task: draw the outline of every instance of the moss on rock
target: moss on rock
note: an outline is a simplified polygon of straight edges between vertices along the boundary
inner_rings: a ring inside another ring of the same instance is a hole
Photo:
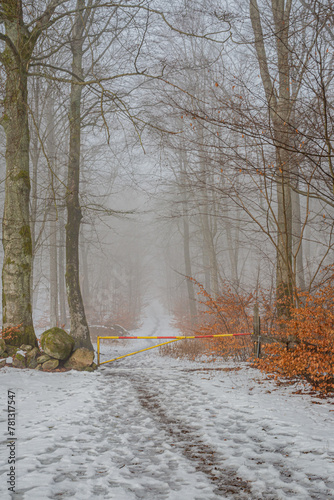
[[[6,344],[4,340],[2,339],[0,339],[0,356],[1,358],[6,351]]]
[[[30,345],[23,344],[20,346],[20,350],[26,351],[28,352],[32,350],[34,348]]]
[[[37,362],[37,364],[42,364],[47,361],[51,359],[51,357],[50,356],[46,354],[42,354],[42,355],[38,357]]]
[[[53,370],[57,368],[59,364],[59,360],[57,359],[51,359],[42,364],[42,369],[45,371]]]
[[[69,358],[73,349],[75,342],[73,338],[67,333],[63,330],[57,327],[54,327],[44,332],[41,336],[40,340],[43,351],[50,356],[59,360],[65,360]]]
[[[19,353],[16,353],[15,357],[13,360],[13,366],[17,368],[26,368],[26,361],[25,356]]]
[[[28,368],[32,368],[34,369],[37,365],[38,364],[36,359],[39,353],[39,351],[36,347],[26,353],[26,363]]]
[[[7,352],[9,356],[15,356],[16,352],[20,349],[17,347],[12,345],[8,345],[7,343],[6,348],[6,352]]]

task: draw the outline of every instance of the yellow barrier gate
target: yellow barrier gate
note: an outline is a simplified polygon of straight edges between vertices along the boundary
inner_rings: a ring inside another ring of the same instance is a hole
[[[97,356],[98,366],[118,360],[130,356],[162,346],[167,344],[181,340],[202,338],[202,339],[227,337],[236,336],[241,336],[252,335],[252,333],[238,333],[234,334],[207,335],[199,336],[135,336],[97,336]],[[120,339],[124,340],[153,339],[173,339],[162,343],[152,346],[121,356],[111,359],[106,361],[100,362],[100,340],[107,339],[118,340]]]

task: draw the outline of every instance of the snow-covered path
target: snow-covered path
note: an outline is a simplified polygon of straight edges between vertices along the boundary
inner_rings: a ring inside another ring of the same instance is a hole
[[[1,370],[1,425],[2,449],[0,467],[0,490],[2,499],[12,498],[7,490],[6,475],[8,471],[6,441],[6,389],[15,389],[18,406],[17,433],[17,493],[14,498],[27,500],[68,499],[159,500],[268,499],[334,499],[334,406],[329,401],[313,405],[311,397],[292,394],[293,389],[276,389],[273,383],[265,381],[257,371],[249,368],[227,371],[233,365],[192,363],[160,357],[156,349],[103,367],[95,373],[70,372],[59,374],[48,374],[32,371],[7,369]],[[162,335],[174,334],[168,318],[155,304],[137,335]],[[101,348],[105,360],[156,343],[149,341],[134,341]]]

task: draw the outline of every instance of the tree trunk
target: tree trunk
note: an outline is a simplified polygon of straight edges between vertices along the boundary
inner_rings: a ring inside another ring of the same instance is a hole
[[[61,214],[59,218],[60,223],[59,226],[59,249],[58,270],[59,268],[58,277],[59,305],[59,310],[60,324],[63,328],[67,326],[66,305],[65,277],[65,267],[64,263],[65,259],[65,224],[63,220],[63,215],[61,210]]]
[[[184,252],[185,272],[187,279],[187,288],[189,303],[189,309],[192,327],[196,324],[197,311],[193,281],[191,281],[192,273],[191,263],[190,248],[190,242],[189,223],[186,204],[184,201],[183,216],[183,248]]]
[[[235,290],[238,291],[239,285],[238,267],[239,247],[239,226],[240,222],[237,223],[237,227],[235,229],[235,235],[233,238],[232,231],[232,227],[230,219],[229,209],[226,198],[224,195],[222,203],[224,211],[224,226],[226,234],[226,238],[228,246],[228,250],[229,258],[231,269],[231,280],[233,284]],[[238,216],[235,216],[235,219],[238,220]],[[237,208],[234,209],[237,211]]]
[[[82,215],[79,199],[80,161],[81,137],[81,105],[82,85],[77,85],[74,81],[71,85],[69,120],[70,131],[69,150],[68,178],[66,198],[67,214],[66,237],[66,284],[70,318],[70,331],[76,342],[76,347],[85,347],[93,351],[80,288],[79,273],[79,238],[80,226]],[[76,16],[73,31],[73,37],[71,45],[72,55],[72,73],[76,76],[76,80],[80,83],[83,79],[82,61],[83,53],[83,42],[85,29],[82,11],[85,4],[84,0],[77,0],[77,6],[78,12]]]
[[[306,288],[303,261],[303,234],[301,218],[301,213],[300,196],[297,191],[299,186],[299,169],[297,155],[291,155],[291,171],[292,175],[291,182],[292,188],[291,192],[292,214],[292,243],[293,265],[294,281],[300,292],[304,292]],[[297,129],[295,105],[292,110],[291,119],[293,126]],[[292,80],[292,84],[293,94],[296,94],[297,89],[296,76]],[[299,300],[297,294],[295,299]]]
[[[210,293],[215,300],[219,294],[218,276],[217,259],[213,231],[211,230],[209,218],[209,204],[207,184],[207,170],[205,162],[205,157],[203,148],[204,142],[204,134],[203,127],[199,126],[200,163],[201,169],[201,189],[200,193],[202,197],[200,210],[201,214],[201,221],[203,238],[204,252],[204,259],[209,262],[210,276]]]
[[[186,174],[187,170],[187,157],[183,142],[181,140],[180,149],[180,188],[182,200],[183,222],[183,249],[185,269],[185,273],[187,281],[187,290],[188,296],[190,317],[192,326],[195,326],[197,315],[197,308],[193,281],[189,278],[192,278],[192,272],[190,248],[190,234],[189,225],[188,206],[187,183],[187,178]]]
[[[278,302],[278,314],[283,315],[289,315],[290,308],[293,304],[294,286],[292,263],[292,210],[290,180],[290,162],[288,149],[290,140],[288,124],[293,104],[290,95],[289,35],[289,29],[291,5],[291,0],[272,0],[271,6],[274,22],[275,32],[278,78],[278,89],[277,96],[269,71],[259,10],[257,0],[250,0],[250,14],[255,40],[255,46],[263,85],[267,101],[269,118],[273,126],[273,133],[276,157],[277,213],[277,241],[276,248],[277,258],[276,291]]]
[[[83,237],[81,239],[82,242],[80,246],[81,250],[82,272],[81,285],[84,304],[86,308],[90,306],[90,285],[89,281],[88,262],[88,246],[86,242]],[[82,236],[82,231],[80,235]]]
[[[293,303],[294,285],[293,280],[292,257],[292,214],[291,191],[288,181],[287,173],[277,176],[277,194],[278,212],[277,216],[278,226],[277,249],[277,263],[276,286],[278,305],[278,312],[281,314],[288,314],[290,308]],[[276,162],[280,165],[280,159]]]
[[[54,119],[54,104],[52,95],[49,95],[47,103],[47,150],[49,166],[50,191],[50,212],[49,210],[50,220],[49,226],[50,234],[49,263],[50,283],[50,327],[58,326],[59,319],[58,316],[58,291],[57,246],[57,212],[55,194],[55,178],[54,174],[56,167],[55,140],[54,130],[55,126]]]
[[[306,289],[303,260],[303,244],[301,224],[301,220],[300,199],[299,193],[293,190],[292,193],[292,201],[293,223],[293,234],[292,241],[294,264],[294,272],[297,286],[301,292],[304,292]]]
[[[28,97],[26,68],[30,57],[29,42],[21,31],[21,26],[16,21],[21,15],[17,11],[17,19],[12,23],[6,22],[6,33],[16,45],[26,43],[26,50],[28,59],[19,62],[7,45],[1,59],[5,61],[6,81],[3,123],[6,136],[6,170],[5,199],[3,219],[3,239],[4,257],[2,274],[3,286],[2,302],[3,308],[3,328],[20,325],[19,331],[9,342],[14,345],[28,344],[36,346],[37,342],[32,321],[31,290],[32,246],[30,223],[30,210],[29,203],[30,187],[29,164],[29,137],[27,97]],[[19,10],[21,6],[14,4],[13,9]]]
[[[290,11],[290,3],[280,0],[272,0],[272,9],[275,25],[278,68],[278,87],[277,116],[274,122],[274,131],[276,151],[277,190],[278,208],[278,231],[277,254],[277,279],[276,286],[278,299],[282,302],[282,307],[278,307],[279,313],[288,314],[293,302],[295,288],[293,279],[292,256],[292,206],[290,182],[291,178],[290,171],[291,166],[289,150],[290,136],[288,125],[293,105],[290,95],[289,33]]]
[[[36,303],[36,299],[34,291],[34,262],[36,250],[36,230],[37,208],[37,184],[38,164],[40,148],[39,147],[38,132],[33,128],[31,153],[32,167],[31,189],[30,200],[30,222],[32,245],[31,281],[31,298],[33,311]],[[33,111],[36,122],[39,123],[39,81],[37,78],[34,84],[34,106]]]

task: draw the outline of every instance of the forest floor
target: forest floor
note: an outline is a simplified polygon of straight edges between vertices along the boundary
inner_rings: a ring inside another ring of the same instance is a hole
[[[272,499],[334,499],[334,400],[323,400],[307,394],[294,394],[299,387],[279,387],[245,364],[238,366],[220,361],[208,364],[161,357],[158,348],[150,351],[103,366],[94,373],[79,372],[51,373],[5,368],[0,371],[1,391],[1,412],[0,497],[4,500],[13,498],[27,500],[68,499],[157,500]],[[7,439],[7,389],[14,390],[17,403],[16,442],[16,495],[7,491],[8,456]],[[176,335],[176,331],[169,323],[170,319],[156,303],[148,309],[146,320],[135,335]],[[101,344],[102,360],[153,345],[156,341],[117,341],[110,345]]]

